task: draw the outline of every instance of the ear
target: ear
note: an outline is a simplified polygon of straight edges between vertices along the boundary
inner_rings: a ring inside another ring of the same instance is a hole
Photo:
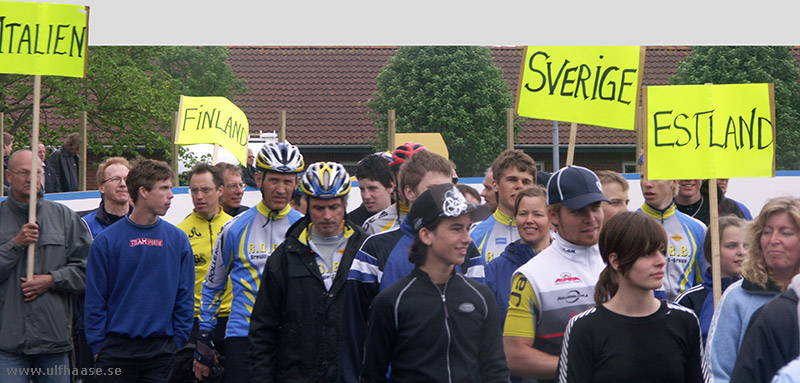
[[[552,209],[548,208],[547,210],[547,214],[551,225],[557,226],[559,222],[558,218],[558,214]]]
[[[262,172],[260,171],[256,171],[254,174],[254,179],[256,183],[256,184],[260,186],[262,182]]]
[[[412,196],[414,197],[413,200],[416,200],[416,194],[412,188],[408,185],[405,185],[404,188],[403,193],[406,200],[410,200],[413,199],[408,196]]]
[[[390,186],[388,187],[390,195],[392,193],[393,193],[396,187],[396,185],[394,181],[390,182]]]
[[[140,199],[144,198],[145,200],[147,197],[148,191],[146,190],[144,186],[140,186],[138,190],[139,196]]]
[[[420,239],[424,244],[428,246],[432,245],[433,241],[433,232],[424,227],[419,230],[419,235]]]
[[[493,177],[492,182],[492,187],[494,191],[497,191],[498,189],[498,179]]]
[[[615,253],[610,253],[608,257],[608,263],[615,271],[619,271],[619,262],[618,255]]]

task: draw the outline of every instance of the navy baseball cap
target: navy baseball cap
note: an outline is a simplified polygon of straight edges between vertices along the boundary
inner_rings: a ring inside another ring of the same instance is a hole
[[[408,219],[415,233],[423,227],[427,226],[440,217],[459,217],[466,214],[470,214],[470,217],[473,222],[484,220],[490,216],[492,212],[488,205],[482,204],[480,205],[468,203],[462,193],[451,183],[446,183],[432,187],[421,194],[414,202],[407,216]]]
[[[561,203],[573,210],[579,210],[588,205],[596,202],[603,201],[609,202],[603,194],[601,182],[594,172],[586,168],[574,165],[563,168],[552,174],[547,184],[547,190],[548,204]]]

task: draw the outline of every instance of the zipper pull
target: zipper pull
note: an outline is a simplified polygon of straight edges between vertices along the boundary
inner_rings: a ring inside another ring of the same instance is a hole
[[[449,313],[446,304],[446,298],[444,294],[441,295],[442,298],[443,306],[446,318],[447,319],[449,319]]]

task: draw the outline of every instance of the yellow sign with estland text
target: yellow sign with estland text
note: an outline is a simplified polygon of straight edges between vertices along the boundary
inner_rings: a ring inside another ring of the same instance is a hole
[[[18,2],[9,2],[3,1],[0,5],[0,73],[36,75],[53,75],[73,77],[85,77],[87,61],[89,6],[48,3]]]
[[[646,87],[644,91],[646,124],[645,139],[645,176],[650,179],[698,179],[744,177],[774,177],[775,140],[776,134],[773,84],[744,84],[710,85],[659,86]]]
[[[644,48],[637,46],[527,46],[524,51],[520,80],[517,93],[517,113],[521,116],[550,120],[581,123],[605,127],[630,130],[634,129],[644,57]]]
[[[244,112],[226,98],[222,97],[195,97],[181,96],[179,124],[175,143],[180,145],[203,144],[218,144],[229,151],[238,159],[241,164],[245,164],[247,156],[247,146],[249,138],[249,127],[247,118]]]

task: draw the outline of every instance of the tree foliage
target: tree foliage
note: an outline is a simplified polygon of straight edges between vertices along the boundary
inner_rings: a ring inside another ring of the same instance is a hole
[[[64,136],[78,130],[80,112],[87,111],[88,133],[87,145],[96,154],[100,156],[136,153],[139,147],[150,153],[161,151],[169,159],[171,111],[177,111],[181,94],[196,96],[223,96],[233,99],[236,94],[246,91],[243,80],[237,79],[227,61],[227,48],[221,47],[93,46],[89,48],[87,77],[73,78],[54,76],[42,76],[40,132],[40,141],[46,144],[59,146]],[[15,136],[15,150],[29,144],[32,122],[32,76],[1,74],[0,79],[0,111],[5,112],[6,120],[5,130]]]
[[[692,48],[692,53],[678,65],[677,73],[670,79],[670,84],[703,84],[707,83],[722,84],[761,83],[774,83],[776,118],[775,124],[777,132],[776,147],[776,165],[778,169],[800,169],[800,66],[797,60],[792,57],[789,47],[777,46],[706,46]]]
[[[513,97],[499,67],[494,64],[489,48],[465,46],[452,47],[439,46],[401,47],[381,71],[377,79],[377,91],[367,103],[372,123],[379,128],[375,144],[376,150],[387,150],[387,110],[395,109],[396,113],[396,132],[436,132],[441,133],[449,151],[451,159],[455,162],[461,175],[479,175],[505,147],[506,137],[506,109],[512,107]],[[515,133],[522,128],[515,122]]]

